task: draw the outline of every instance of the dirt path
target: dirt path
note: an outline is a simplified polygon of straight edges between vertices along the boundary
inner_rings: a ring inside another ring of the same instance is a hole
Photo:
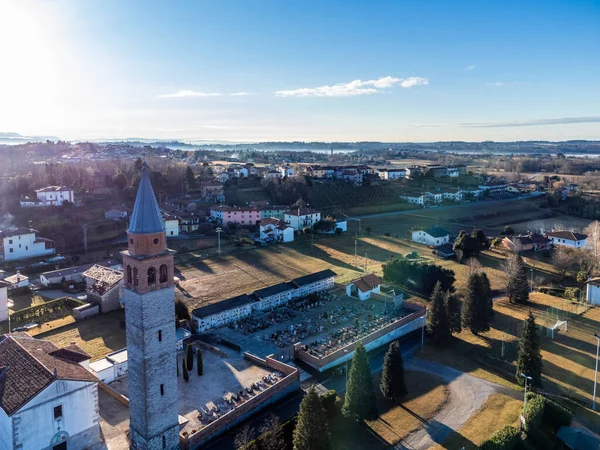
[[[413,357],[404,364],[407,370],[423,371],[437,375],[447,382],[450,393],[448,401],[445,405],[423,428],[412,433],[396,445],[396,449],[417,450],[426,450],[438,444],[442,444],[452,431],[456,431],[480,408],[491,393],[500,392],[514,397],[520,393],[507,388],[490,383],[446,366],[436,363]]]

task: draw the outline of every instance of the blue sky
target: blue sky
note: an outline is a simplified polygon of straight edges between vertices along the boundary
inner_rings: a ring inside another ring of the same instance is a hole
[[[0,0],[0,55],[7,70],[0,71],[0,131],[56,135],[66,138],[138,137],[248,141],[267,140],[372,140],[393,141],[559,139],[600,139],[600,1],[351,1],[254,1],[250,0],[186,1],[70,1]]]

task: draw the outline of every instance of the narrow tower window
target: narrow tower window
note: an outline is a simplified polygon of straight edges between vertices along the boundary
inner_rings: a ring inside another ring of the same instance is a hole
[[[151,286],[155,284],[156,282],[156,270],[154,267],[150,267],[147,272],[147,276],[148,286]]]
[[[158,330],[158,338],[159,342],[162,342],[162,330]]]
[[[166,283],[168,280],[168,269],[166,264],[164,264],[160,266],[159,271],[160,283]]]
[[[138,276],[138,271],[137,267],[133,269],[134,286],[138,286],[138,281],[139,283]]]
[[[160,387],[160,391],[162,397],[164,394],[164,384],[161,384]]]
[[[162,437],[163,449],[166,449],[166,437],[163,435]]]
[[[130,265],[128,265],[127,268],[127,280],[128,284],[131,284],[132,282],[132,269]]]

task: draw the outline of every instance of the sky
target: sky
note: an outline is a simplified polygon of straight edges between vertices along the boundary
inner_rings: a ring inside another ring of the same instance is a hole
[[[16,132],[26,135],[51,135],[66,139],[135,138],[198,140],[261,141],[293,140],[312,141],[408,141],[423,142],[443,140],[485,141],[600,139],[600,0],[489,1],[319,0],[198,0],[191,1],[113,0],[0,0],[0,132]]]

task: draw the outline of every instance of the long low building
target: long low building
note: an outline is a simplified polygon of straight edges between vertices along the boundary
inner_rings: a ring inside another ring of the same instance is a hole
[[[220,327],[241,319],[249,315],[256,310],[265,311],[284,304],[292,299],[302,297],[329,289],[333,287],[336,273],[329,269],[325,270],[294,279],[289,282],[280,283],[269,287],[260,289],[249,294],[244,294],[202,307],[194,309],[192,313],[193,319],[196,323],[198,332]]]

